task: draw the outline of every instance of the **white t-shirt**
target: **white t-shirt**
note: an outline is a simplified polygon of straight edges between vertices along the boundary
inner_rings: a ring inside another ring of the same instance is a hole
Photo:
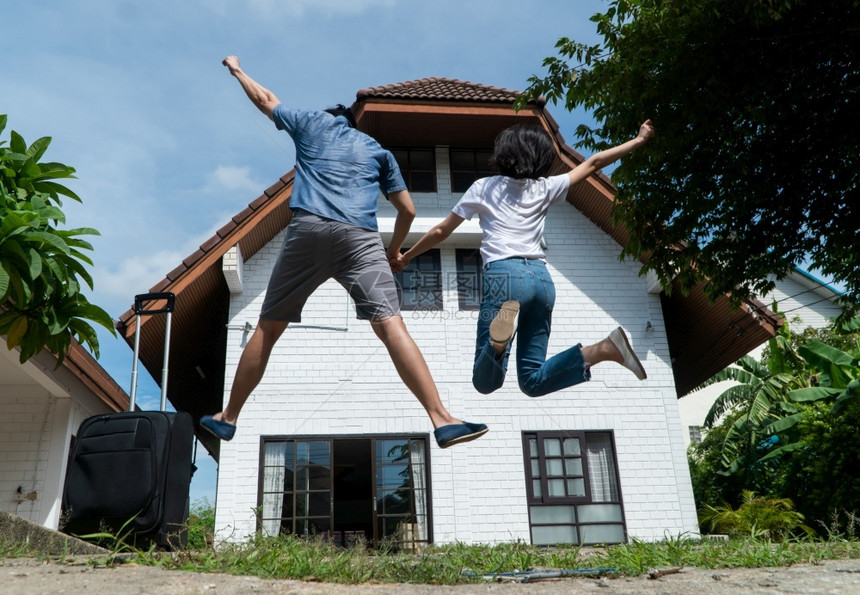
[[[461,199],[452,209],[453,213],[469,221],[477,213],[482,231],[481,255],[484,264],[505,258],[518,257],[543,259],[545,255],[540,245],[548,208],[565,197],[569,186],[569,175],[563,174],[545,178],[533,179],[517,179],[505,176],[495,176],[479,179],[466,191]]]

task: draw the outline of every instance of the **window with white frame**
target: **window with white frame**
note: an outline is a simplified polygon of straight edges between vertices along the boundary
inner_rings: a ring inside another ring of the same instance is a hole
[[[692,444],[698,444],[702,442],[703,436],[703,427],[696,425],[692,425],[688,427],[690,442]]]
[[[612,431],[523,432],[526,482],[532,545],[583,544],[624,543],[626,533]]]

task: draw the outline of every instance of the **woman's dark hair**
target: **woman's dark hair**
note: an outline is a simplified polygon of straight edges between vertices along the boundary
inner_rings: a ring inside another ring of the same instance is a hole
[[[331,114],[336,117],[341,116],[345,117],[348,123],[351,128],[356,128],[356,123],[354,115],[351,108],[345,106],[341,104],[337,104],[335,107],[329,108],[323,111]]]
[[[548,173],[556,155],[552,141],[548,134],[539,126],[515,125],[504,130],[496,137],[493,155],[490,162],[495,169],[503,175],[519,179],[528,178],[536,179],[544,176]]]

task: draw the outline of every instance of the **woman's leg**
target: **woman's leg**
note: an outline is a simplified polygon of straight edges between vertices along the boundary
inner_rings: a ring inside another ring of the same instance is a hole
[[[482,299],[477,328],[476,347],[473,371],[473,385],[477,391],[483,394],[490,394],[502,386],[505,379],[512,343],[500,354],[490,341],[490,325],[504,302],[511,300],[519,301],[522,293],[523,266],[519,258],[490,263],[482,273]]]
[[[543,261],[529,261],[530,272],[525,281],[525,285],[532,285],[534,289],[533,298],[529,302],[521,304],[520,319],[517,344],[517,361],[518,377],[521,390],[530,397],[542,396],[587,381],[590,375],[579,344],[546,360],[546,356],[551,328],[551,321],[555,298],[555,286]]]

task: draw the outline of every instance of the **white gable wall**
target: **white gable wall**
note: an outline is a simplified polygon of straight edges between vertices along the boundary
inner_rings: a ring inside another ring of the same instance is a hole
[[[635,264],[618,262],[619,246],[571,206],[554,206],[546,224],[547,260],[556,283],[557,297],[549,356],[573,345],[595,343],[620,324],[626,329],[650,376],[644,383],[619,366],[604,364],[594,368],[592,382],[534,400],[519,392],[513,357],[505,386],[492,395],[482,396],[470,385],[477,312],[459,311],[455,279],[454,247],[477,247],[473,235],[451,237],[441,248],[444,292],[442,312],[402,312],[406,324],[429,364],[445,406],[461,419],[486,423],[491,432],[475,442],[441,451],[432,439],[432,427],[423,409],[400,381],[385,350],[365,321],[356,320],[353,305],[340,285],[329,280],[309,299],[301,325],[291,325],[274,349],[265,377],[245,406],[234,441],[221,444],[216,525],[220,539],[240,540],[255,530],[261,435],[357,435],[399,433],[430,433],[431,500],[434,541],[492,542],[530,539],[522,446],[523,431],[584,430],[613,430],[629,536],[649,540],[696,530],[696,519],[659,299],[648,293]],[[226,385],[229,389],[246,335],[242,329],[246,322],[256,324],[268,279],[284,232],[244,264],[245,291],[231,300]],[[439,194],[413,194],[419,217],[444,217],[456,201],[447,179],[447,149],[437,150]],[[379,219],[395,216],[392,208],[381,198]],[[644,331],[649,320],[655,331]]]
[[[769,308],[776,302],[778,310],[786,316],[791,329],[795,332],[800,332],[807,328],[823,328],[829,325],[832,319],[839,315],[841,309],[833,301],[833,293],[796,271],[784,279],[776,282],[775,290],[760,300]],[[707,415],[716,399],[735,383],[731,381],[724,381],[685,395],[679,401],[685,446],[691,445],[690,428],[701,428]],[[767,344],[765,343],[748,355],[759,360]]]

